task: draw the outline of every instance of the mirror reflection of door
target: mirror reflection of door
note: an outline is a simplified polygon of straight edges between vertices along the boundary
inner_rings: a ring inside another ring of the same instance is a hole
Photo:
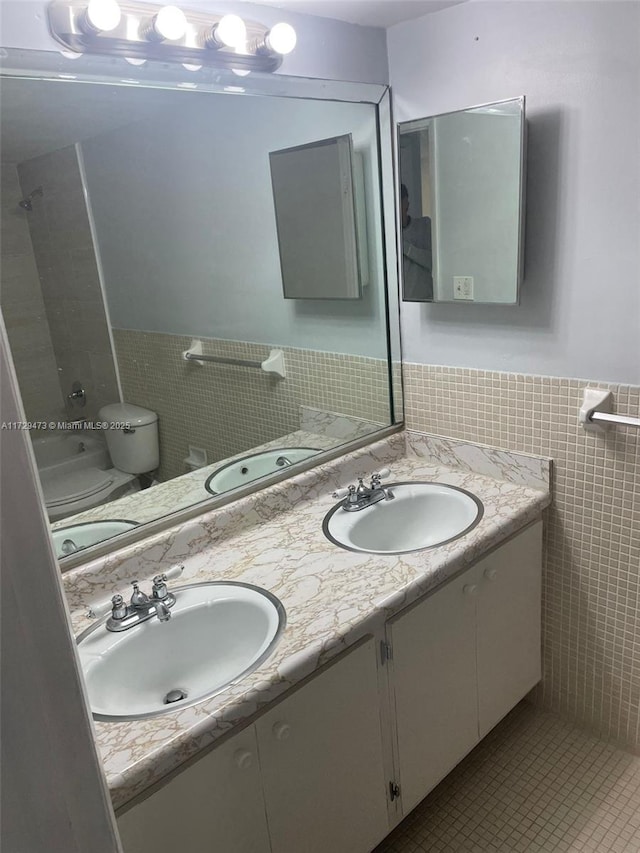
[[[432,237],[433,219],[431,153],[430,129],[428,125],[424,129],[402,135],[400,139],[400,174],[401,178],[400,213],[402,248],[402,292],[404,301],[433,301],[433,264]]]

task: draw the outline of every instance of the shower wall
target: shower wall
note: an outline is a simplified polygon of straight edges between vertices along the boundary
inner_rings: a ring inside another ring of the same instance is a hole
[[[24,214],[28,222],[57,369],[61,395],[65,402],[74,381],[80,381],[87,395],[87,405],[83,408],[67,405],[67,415],[72,418],[96,419],[100,406],[119,400],[116,370],[79,165],[75,145],[18,164],[18,173],[21,189],[18,197],[28,195],[36,187],[43,186],[43,195],[34,197],[32,212]]]
[[[29,230],[28,217],[31,215],[17,205],[23,195],[15,166],[3,164],[1,174],[1,196],[2,200],[0,242],[0,303],[14,360],[27,421],[58,421],[64,414],[64,403],[58,379],[55,356]]]

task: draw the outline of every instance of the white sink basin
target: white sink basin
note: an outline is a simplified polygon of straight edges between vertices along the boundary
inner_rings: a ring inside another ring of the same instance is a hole
[[[328,513],[323,522],[323,532],[332,542],[348,550],[382,554],[401,554],[442,545],[465,534],[478,524],[483,514],[483,505],[474,495],[457,487],[436,483],[404,482],[384,486],[394,494],[394,500],[384,500],[356,512],[346,512],[340,503]]]
[[[168,622],[160,622],[156,617],[121,632],[106,631],[105,619],[76,638],[94,719],[112,721],[150,717],[193,705],[212,695],[256,669],[273,651],[286,624],[286,614],[280,601],[265,590],[248,585],[229,582],[210,582],[171,589],[177,599]],[[166,702],[173,690],[185,696],[179,700]]]
[[[123,520],[106,520],[104,521],[86,522],[59,528],[52,531],[52,535],[55,551],[58,558],[68,556],[76,551],[86,548],[111,538],[119,534],[138,526],[138,522]]]
[[[319,452],[317,448],[297,448],[285,447],[250,455],[234,461],[223,466],[212,473],[205,483],[206,490],[212,494],[219,494],[239,487],[265,476],[284,470],[290,465],[307,459]]]

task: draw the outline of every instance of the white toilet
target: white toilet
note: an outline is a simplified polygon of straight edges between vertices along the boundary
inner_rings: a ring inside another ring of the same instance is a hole
[[[140,486],[138,475],[154,471],[159,465],[158,419],[157,413],[129,403],[117,403],[104,406],[99,410],[98,421],[109,423],[110,428],[101,430],[108,450],[101,459],[84,459],[81,453],[73,458],[77,464],[61,476],[41,478],[47,512],[52,522],[86,510],[139,490]]]

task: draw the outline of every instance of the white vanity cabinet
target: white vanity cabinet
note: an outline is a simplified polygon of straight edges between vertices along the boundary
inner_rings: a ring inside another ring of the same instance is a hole
[[[478,742],[475,601],[466,574],[451,581],[444,587],[388,623],[388,638],[393,651],[391,682],[394,695],[400,787],[403,813],[407,814],[461,759]]]
[[[539,521],[422,601],[388,622],[388,636],[392,652],[390,674],[396,718],[397,756],[403,815],[408,813],[540,679],[541,650],[541,543],[542,525]]]
[[[149,797],[117,819],[124,853],[219,853],[271,853],[264,806],[255,729],[252,725],[227,741],[186,769]]]
[[[384,772],[380,722],[376,643],[370,639],[259,719],[256,724],[263,777],[264,791],[273,853],[368,853],[388,833],[387,800],[387,781]]]
[[[118,819],[125,853],[327,853],[370,853],[397,821],[418,803],[540,679],[541,521],[525,529],[479,562],[390,620],[381,634],[364,640],[256,719],[255,723],[230,738]],[[385,649],[388,666],[380,665],[379,648]],[[402,808],[397,809],[397,784]]]
[[[381,739],[376,642],[372,638],[357,647],[258,719],[256,723],[222,744],[117,820],[125,853],[249,853],[368,853],[387,832],[386,786]]]

